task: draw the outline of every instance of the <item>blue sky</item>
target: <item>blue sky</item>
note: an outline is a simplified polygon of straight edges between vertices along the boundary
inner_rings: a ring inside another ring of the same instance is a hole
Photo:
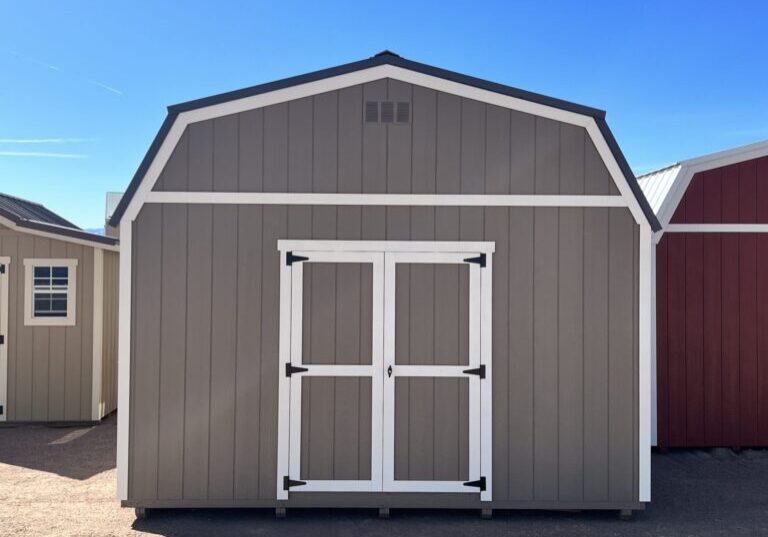
[[[624,2],[471,1],[408,2],[240,2],[223,0],[178,2],[136,1],[132,2],[0,0],[0,191],[38,200],[84,228],[102,226],[105,192],[124,190],[164,117],[167,105],[364,58],[387,48],[415,60],[607,110],[609,123],[635,171],[642,172],[677,160],[768,138],[767,5],[763,2],[650,1]]]

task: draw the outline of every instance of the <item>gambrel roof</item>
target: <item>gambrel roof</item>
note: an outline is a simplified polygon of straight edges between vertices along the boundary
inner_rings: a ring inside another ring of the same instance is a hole
[[[650,226],[655,231],[660,229],[656,216],[646,200],[629,165],[605,120],[605,112],[601,110],[465,75],[409,60],[389,51],[384,51],[368,59],[217,95],[170,106],[166,117],[150,147],[135,174],[125,194],[110,220],[110,225],[117,226],[137,191],[175,122],[180,114],[206,108],[225,105],[230,102],[291,88],[382,66],[392,66],[467,87],[494,93],[583,117],[593,119],[598,130]]]

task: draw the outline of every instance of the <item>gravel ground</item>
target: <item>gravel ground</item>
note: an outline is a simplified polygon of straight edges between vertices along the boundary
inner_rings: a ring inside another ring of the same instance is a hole
[[[121,509],[115,497],[115,419],[113,415],[98,427],[60,428],[41,426],[0,427],[0,536],[114,536],[159,535],[176,537],[210,535],[268,536],[289,534],[293,537],[308,535],[368,536],[433,535],[441,537],[482,535],[549,536],[715,536],[768,535],[768,451],[748,450],[738,455],[729,450],[677,451],[653,456],[653,503],[630,522],[621,522],[613,512],[556,513],[523,511],[495,513],[493,521],[480,520],[477,512],[393,511],[390,520],[379,520],[371,510],[289,510],[288,520],[276,520],[268,510],[193,510],[155,511],[148,520],[135,521],[133,509]]]

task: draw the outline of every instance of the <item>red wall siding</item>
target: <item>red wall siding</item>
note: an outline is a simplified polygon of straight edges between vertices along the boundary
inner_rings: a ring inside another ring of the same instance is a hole
[[[657,248],[657,318],[658,444],[663,447],[768,446],[768,234],[665,233]],[[672,223],[768,223],[768,158],[761,158],[698,174],[693,179],[672,219]]]

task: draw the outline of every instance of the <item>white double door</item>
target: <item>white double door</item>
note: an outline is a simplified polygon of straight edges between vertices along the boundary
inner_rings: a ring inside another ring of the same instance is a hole
[[[490,500],[490,367],[483,360],[483,336],[489,322],[483,315],[483,282],[491,253],[468,249],[464,251],[393,251],[393,243],[385,243],[380,251],[325,250],[310,248],[283,250],[283,259],[281,321],[289,322],[289,334],[281,333],[282,356],[280,417],[282,434],[279,450],[287,447],[287,456],[278,461],[278,498],[287,498],[289,492],[481,492],[483,500]]]

